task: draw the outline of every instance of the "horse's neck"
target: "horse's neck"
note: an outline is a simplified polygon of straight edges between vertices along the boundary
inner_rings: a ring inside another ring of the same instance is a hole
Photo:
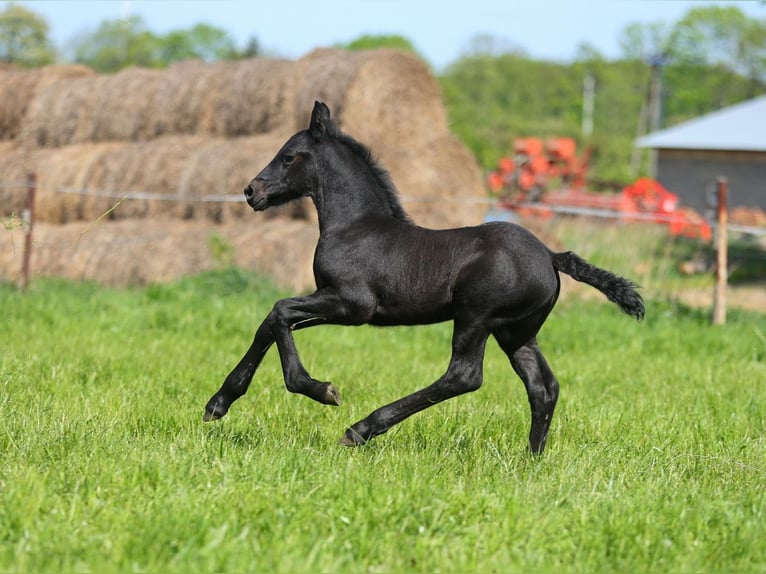
[[[339,225],[346,225],[354,221],[373,215],[388,216],[398,218],[402,208],[391,204],[390,192],[380,187],[377,181],[369,181],[364,178],[345,178],[329,179],[334,183],[326,183],[313,198],[318,212],[320,230],[326,230]]]

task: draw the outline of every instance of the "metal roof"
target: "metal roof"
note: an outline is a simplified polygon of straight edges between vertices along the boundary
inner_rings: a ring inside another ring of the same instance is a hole
[[[669,128],[657,131],[640,138],[636,142],[636,146],[663,149],[693,149],[739,151],[766,151],[766,95],[716,111],[693,120],[688,121]]]

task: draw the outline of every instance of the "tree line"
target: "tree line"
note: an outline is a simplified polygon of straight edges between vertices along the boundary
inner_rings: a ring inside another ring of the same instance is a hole
[[[499,39],[485,36],[476,36],[466,51],[438,75],[452,129],[464,142],[486,170],[494,167],[501,156],[509,154],[516,136],[570,136],[592,151],[592,177],[625,183],[641,173],[645,166],[632,162],[634,139],[648,127],[640,121],[645,112],[653,73],[661,85],[660,127],[666,127],[766,93],[766,19],[749,18],[736,6],[692,7],[679,21],[629,25],[621,32],[621,57],[610,61],[589,44],[580,45],[572,62],[564,63],[539,60]],[[264,55],[255,36],[239,48],[226,31],[206,24],[160,34],[152,32],[140,17],[103,21],[97,29],[80,34],[71,41],[64,59],[49,41],[47,22],[38,14],[12,2],[0,14],[0,59],[24,66],[39,66],[65,59],[107,74],[132,65],[157,68],[185,59],[224,60]],[[363,36],[341,47],[352,49],[392,47],[418,53],[407,37],[395,36]],[[585,129],[583,118],[590,92],[592,129]]]

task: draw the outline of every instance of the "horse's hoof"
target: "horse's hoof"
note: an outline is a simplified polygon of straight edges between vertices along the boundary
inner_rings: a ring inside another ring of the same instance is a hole
[[[220,418],[216,413],[212,412],[208,412],[206,411],[203,417],[203,422],[209,422],[217,420]]]
[[[205,408],[205,413],[203,417],[203,422],[209,422],[217,420],[221,418],[227,414],[229,408],[224,408],[223,406],[215,404],[216,400],[212,399],[208,402]]]
[[[367,442],[360,434],[353,430],[354,429],[349,428],[345,433],[343,437],[339,440],[339,444],[349,447],[354,447],[363,445]]]
[[[324,400],[324,404],[336,406],[340,406],[342,401],[339,391],[331,384],[327,383]]]

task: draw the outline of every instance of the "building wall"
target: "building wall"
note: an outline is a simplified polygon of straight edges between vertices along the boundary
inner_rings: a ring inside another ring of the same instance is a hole
[[[766,152],[731,152],[721,151],[660,149],[657,155],[657,179],[669,190],[679,195],[682,204],[704,213],[707,206],[707,195],[714,192],[716,179],[720,176],[725,176],[729,183],[729,206],[759,207],[766,210]]]

